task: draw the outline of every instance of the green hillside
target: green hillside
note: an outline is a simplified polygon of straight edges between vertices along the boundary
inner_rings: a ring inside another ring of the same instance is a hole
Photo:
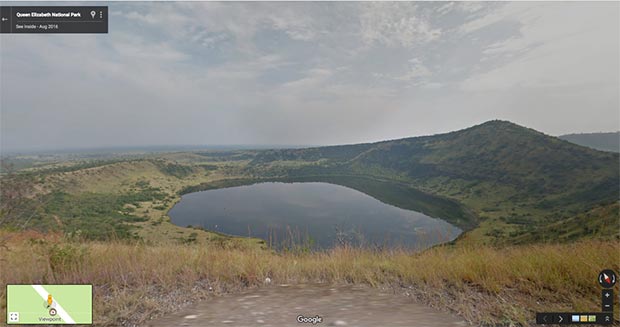
[[[366,284],[378,287],[393,285],[434,306],[451,308],[476,325],[532,325],[535,311],[592,311],[600,309],[600,289],[595,278],[602,266],[618,270],[617,255],[620,243],[618,153],[602,152],[576,145],[508,122],[494,121],[451,133],[366,144],[311,148],[307,149],[156,154],[130,160],[52,162],[0,176],[0,248],[9,249],[0,252],[0,284],[42,282],[64,284],[87,282],[99,287],[93,300],[98,326],[117,326],[127,322],[146,324],[153,315],[178,310],[178,304],[205,299],[204,290],[212,288],[216,294],[258,286],[268,277],[279,284],[314,282]],[[229,236],[194,227],[188,228],[173,225],[167,214],[183,193],[262,182],[268,180],[291,182],[327,182],[356,189],[387,203],[443,219],[467,231],[452,243],[415,253],[407,249],[339,247],[320,252],[306,251],[303,247],[277,252],[267,249],[265,240]],[[0,287],[0,316],[3,312],[6,294]],[[170,300],[169,306],[158,305],[162,297]]]
[[[559,138],[576,144],[584,146],[603,151],[620,152],[620,132],[610,132],[608,133],[589,133],[571,134],[563,135],[559,136]]]
[[[618,218],[618,208],[614,205],[619,199],[620,179],[618,166],[619,154],[593,150],[505,121],[490,121],[473,127],[445,134],[410,138],[365,144],[267,151],[258,154],[250,164],[249,170],[255,175],[317,176],[330,175],[354,175],[378,177],[406,183],[433,194],[457,200],[477,212],[480,218],[480,228],[467,236],[490,239],[494,242],[521,242],[570,239],[567,235],[582,235],[598,234],[618,238],[617,228],[605,228],[600,222]],[[591,232],[555,234],[552,228],[543,236],[536,232],[548,226],[592,210],[596,213],[605,213],[605,217],[589,214]]]
[[[14,206],[20,210],[10,212],[0,207],[0,214],[16,226],[57,229],[70,233],[81,231],[81,235],[90,239],[129,238],[137,237],[160,242],[159,238],[193,240],[192,233],[198,233],[199,239],[211,239],[215,234],[177,227],[169,223],[167,212],[184,193],[268,181],[312,181],[333,183],[356,189],[389,204],[421,212],[449,222],[466,231],[457,241],[500,245],[539,242],[566,242],[584,238],[620,239],[619,189],[619,154],[586,148],[506,121],[491,121],[466,129],[444,134],[362,144],[296,149],[193,153],[181,152],[154,155],[130,160],[78,161],[46,165],[22,171],[17,177],[29,179],[33,184],[22,193],[34,195]],[[2,198],[10,199],[13,187],[3,187]],[[11,178],[5,177],[2,184],[10,186]]]

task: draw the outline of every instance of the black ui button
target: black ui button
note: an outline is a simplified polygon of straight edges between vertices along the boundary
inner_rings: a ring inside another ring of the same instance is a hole
[[[604,288],[611,288],[615,285],[616,281],[616,275],[614,271],[609,269],[608,269],[601,271],[598,277],[598,281],[600,285]]]
[[[536,316],[536,323],[539,324],[553,324],[554,322],[554,318],[555,314],[553,313],[537,313]]]
[[[597,324],[601,324],[605,325],[612,324],[613,322],[613,313],[604,313],[606,312],[599,314],[597,317]]]
[[[10,33],[11,29],[11,12],[10,7],[0,6],[0,33]]]
[[[602,311],[605,312],[613,312],[613,303],[614,297],[613,290],[611,289],[605,289],[603,290],[602,291]]]
[[[566,313],[537,313],[536,316],[536,323],[539,324],[570,324],[570,315]]]

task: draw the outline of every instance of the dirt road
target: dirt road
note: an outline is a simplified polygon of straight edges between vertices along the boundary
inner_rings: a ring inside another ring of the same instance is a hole
[[[348,285],[338,286],[319,284],[304,284],[300,285],[276,285],[247,291],[242,293],[226,295],[195,304],[181,312],[150,321],[147,325],[155,327],[172,326],[339,326],[403,326],[418,327],[467,326],[466,322],[446,312],[441,312],[414,301],[407,296],[369,287]]]

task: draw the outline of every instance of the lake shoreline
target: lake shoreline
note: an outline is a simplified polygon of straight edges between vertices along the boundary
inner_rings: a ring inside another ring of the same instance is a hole
[[[403,183],[356,176],[300,176],[296,177],[260,178],[241,178],[223,179],[184,188],[179,193],[186,203],[196,201],[184,196],[191,194],[193,198],[199,193],[206,191],[227,190],[234,193],[237,198],[240,192],[249,192],[249,190],[232,190],[243,186],[254,187],[258,185],[275,183],[290,184],[326,184],[361,193],[384,206],[407,212],[417,213],[422,216],[415,218],[416,224],[424,224],[423,216],[440,224],[448,224],[458,228],[458,233],[438,243],[432,241],[429,245],[415,244],[415,246],[426,248],[438,244],[451,243],[468,230],[462,227],[471,228],[471,224],[463,224],[463,217],[466,217],[466,212],[461,205],[454,201],[428,194]],[[325,244],[325,235],[333,233],[321,226],[322,232],[316,232],[316,221],[308,221],[300,226],[295,227],[295,222],[307,215],[305,211],[290,215],[280,222],[273,231],[266,232],[266,226],[274,226],[266,222],[256,225],[251,221],[241,225],[249,229],[241,231],[237,225],[236,232],[217,230],[217,226],[230,226],[230,220],[222,220],[221,215],[227,215],[239,209],[237,203],[227,203],[228,210],[210,214],[221,217],[215,220],[211,219],[209,225],[199,222],[197,217],[205,211],[194,207],[190,216],[186,213],[182,213],[187,218],[175,218],[186,220],[173,222],[174,210],[190,210],[179,207],[179,201],[176,201],[167,213],[171,223],[180,227],[187,227],[219,233],[226,236],[247,238],[261,235],[261,239],[270,242],[278,227],[287,226],[287,233],[280,233],[292,239],[298,238],[294,245],[312,243],[318,240],[322,247],[332,247]],[[349,216],[357,218],[356,224],[362,224],[349,232],[354,234],[353,243],[360,242],[383,246],[390,244],[409,247],[423,239],[428,240],[439,237],[446,237],[445,232],[420,225],[412,229],[415,236],[401,238],[397,236],[407,232],[407,228],[394,230],[386,234],[382,240],[377,240],[377,235],[390,226],[390,215],[380,214],[379,217],[388,221],[377,221],[373,215],[372,221],[363,223],[364,211],[350,215],[359,205],[354,204],[344,205],[341,200],[329,201],[344,206],[349,214],[344,216],[336,214],[327,215],[335,219]],[[211,204],[211,209],[217,212],[220,204],[229,201],[226,196]],[[317,191],[295,201],[303,201],[323,192]],[[212,200],[204,198],[191,206],[197,206]],[[364,232],[363,225],[369,223],[374,224]],[[242,214],[234,220],[245,219],[246,215]],[[280,195],[283,199],[289,196],[286,192]],[[308,228],[315,229],[315,233],[308,233]],[[253,197],[240,202],[255,201]],[[331,222],[335,226],[338,234],[338,225]],[[301,186],[289,190],[299,190]],[[292,219],[290,227],[287,219]],[[217,196],[216,192],[210,196]]]

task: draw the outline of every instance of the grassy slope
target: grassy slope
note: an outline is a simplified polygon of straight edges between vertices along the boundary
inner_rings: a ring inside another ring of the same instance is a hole
[[[597,219],[609,221],[618,216],[618,206],[620,179],[618,154],[598,151],[580,146],[505,121],[491,121],[468,129],[445,134],[365,144],[286,150],[275,150],[259,153],[251,163],[249,171],[256,175],[292,176],[353,174],[378,177],[409,184],[424,191],[456,200],[471,209],[480,217],[480,227],[461,239],[467,241],[500,244],[543,241],[543,237],[535,232],[539,229],[554,233],[550,226],[589,211],[590,221],[597,225]],[[599,231],[607,237],[620,238],[619,230],[609,228]],[[562,240],[561,235],[547,233],[546,239]],[[596,213],[605,213],[600,217],[595,217]]]
[[[204,182],[210,182],[235,177],[242,162],[223,162],[207,163],[206,157],[188,153],[161,154],[156,158],[114,162],[105,162],[99,165],[89,165],[85,167],[69,165],[60,170],[43,170],[36,189],[42,194],[47,194],[45,209],[40,221],[35,222],[39,226],[44,225],[53,230],[61,230],[68,232],[91,227],[99,229],[97,223],[109,224],[113,222],[134,227],[129,231],[148,243],[204,243],[212,241],[220,242],[246,242],[203,230],[183,228],[171,224],[167,212],[180,198],[179,192],[188,186]],[[151,189],[159,196],[147,197],[140,196]],[[89,222],[73,226],[71,217]],[[260,240],[251,240],[256,245]],[[124,237],[117,234],[110,237]],[[64,194],[60,198],[57,192]],[[181,163],[169,159],[179,160]]]
[[[165,198],[126,204],[123,210],[136,217],[146,217],[146,221],[131,223],[141,227],[136,231],[146,242],[141,243],[77,241],[50,235],[18,235],[9,241],[8,251],[0,250],[0,283],[21,283],[86,282],[98,285],[95,298],[99,324],[115,325],[141,321],[149,315],[175,310],[180,302],[205,298],[208,284],[221,292],[258,284],[267,275],[280,282],[308,280],[413,286],[408,292],[434,305],[451,308],[473,322],[506,323],[513,322],[530,323],[535,310],[598,310],[600,301],[594,277],[603,267],[620,268],[617,254],[620,250],[616,230],[604,226],[618,226],[617,181],[618,154],[607,154],[583,148],[507,123],[502,122],[444,135],[342,147],[260,152],[250,164],[253,153],[227,155],[175,153],[156,157],[46,173],[38,187],[43,194],[59,188],[75,197],[94,194],[106,197],[121,192],[136,193],[144,181],[165,194]],[[419,254],[400,251],[373,252],[356,249],[341,249],[315,254],[273,254],[259,249],[256,240],[235,239],[204,231],[177,227],[169,223],[166,213],[179,198],[178,191],[204,182],[226,185],[225,179],[308,174],[344,172],[394,180],[461,202],[481,218],[479,227],[461,237],[455,246],[441,246]],[[506,246],[511,243],[571,241],[565,244]],[[498,133],[517,134],[516,139],[497,137]],[[593,191],[596,197],[587,197],[581,190]],[[522,160],[525,156],[534,162],[534,167]],[[161,308],[163,298],[171,304]]]
[[[354,175],[393,181],[459,202],[478,217],[478,228],[461,237],[459,241],[499,244],[523,243],[550,240],[569,240],[589,236],[620,238],[620,231],[602,227],[618,218],[619,179],[618,154],[601,152],[575,145],[508,122],[492,121],[474,127],[446,134],[364,144],[287,150],[187,153],[150,154],[149,159],[138,159],[115,162],[75,163],[54,164],[51,169],[39,168],[44,177],[40,177],[39,191],[43,193],[60,190],[74,196],[68,203],[79,203],[84,198],[102,197],[103,202],[119,203],[130,197],[117,195],[144,192],[138,183],[148,183],[148,187],[161,191],[166,197],[123,204],[119,211],[141,228],[139,235],[155,241],[190,237],[191,232],[162,223],[168,220],[166,213],[179,198],[180,191],[205,183],[212,186],[226,178],[262,178],[337,175]],[[57,211],[50,214],[62,220],[67,212]]]
[[[0,252],[0,262],[9,264],[0,264],[0,283],[90,283],[94,285],[95,325],[112,326],[142,323],[150,317],[177,310],[180,306],[212,295],[245,287],[259,286],[267,276],[276,283],[313,282],[344,283],[363,283],[375,286],[388,286],[442,309],[457,313],[472,323],[532,325],[535,311],[600,311],[600,288],[595,279],[602,268],[620,269],[617,255],[620,251],[620,242],[591,240],[568,244],[526,245],[499,249],[486,246],[462,247],[440,246],[417,254],[400,250],[386,250],[378,252],[353,248],[339,248],[321,253],[272,253],[239,243],[234,246],[211,243],[205,246],[128,244],[121,242],[71,242],[54,234],[12,233],[6,249]],[[0,290],[0,303],[4,312],[6,291],[3,286]],[[8,236],[0,231],[0,237]]]

